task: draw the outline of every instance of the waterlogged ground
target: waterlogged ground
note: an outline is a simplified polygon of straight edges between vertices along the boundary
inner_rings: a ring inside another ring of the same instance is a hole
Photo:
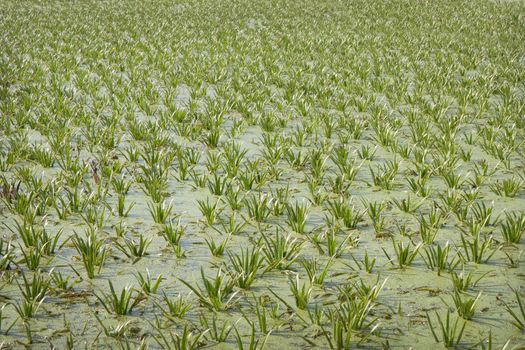
[[[525,3],[518,1],[219,1],[6,1],[0,3],[0,215],[2,220],[0,255],[0,348],[113,348],[117,349],[256,348],[473,348],[516,349],[524,347],[525,314],[519,310],[525,296],[523,261],[525,222],[525,101]],[[449,332],[443,332],[448,314]]]

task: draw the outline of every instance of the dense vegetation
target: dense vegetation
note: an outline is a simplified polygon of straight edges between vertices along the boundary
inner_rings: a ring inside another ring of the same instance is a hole
[[[525,320],[523,258],[525,223],[525,3],[521,1],[450,0],[228,1],[5,1],[0,2],[0,278],[0,347],[153,349],[232,348],[398,348],[449,347],[489,349],[524,345]]]

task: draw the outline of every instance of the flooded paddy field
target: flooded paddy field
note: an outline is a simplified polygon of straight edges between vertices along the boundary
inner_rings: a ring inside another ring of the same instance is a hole
[[[525,343],[524,233],[525,229],[525,4],[520,1],[417,1],[413,0],[285,1],[14,1],[0,2],[0,349],[392,349],[524,349]]]

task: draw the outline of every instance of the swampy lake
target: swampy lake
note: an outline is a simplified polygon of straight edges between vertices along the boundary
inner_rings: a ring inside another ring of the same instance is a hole
[[[525,100],[525,2],[480,0],[319,0],[231,0],[67,1],[3,0],[0,9],[0,349],[439,349],[523,349],[525,345]]]

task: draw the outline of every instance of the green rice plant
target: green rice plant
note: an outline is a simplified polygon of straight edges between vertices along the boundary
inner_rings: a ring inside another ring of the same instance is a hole
[[[162,225],[160,230],[159,235],[163,237],[167,244],[172,247],[177,257],[180,258],[184,256],[184,252],[182,248],[181,241],[182,236],[184,236],[186,232],[186,226],[182,225],[180,218],[175,226],[171,220],[167,223]]]
[[[115,247],[123,253],[126,257],[131,258],[135,258],[134,263],[138,261],[141,258],[150,254],[146,251],[152,241],[152,238],[147,239],[141,234],[138,241],[131,239],[124,238],[124,244],[118,243],[120,242],[115,242]]]
[[[329,259],[324,267],[325,268],[320,269],[319,262],[317,259],[314,258],[310,259],[302,259],[301,264],[306,271],[306,272],[312,285],[323,285],[326,278],[329,272],[329,270],[333,263],[333,259]]]
[[[460,320],[460,317],[456,317],[455,321],[453,323],[450,316],[450,312],[448,309],[444,321],[436,311],[436,316],[438,323],[441,337],[439,337],[428,313],[427,314],[427,319],[429,327],[436,342],[442,342],[445,347],[450,348],[456,348],[459,344],[463,336],[466,324],[464,320],[462,325],[459,324]]]
[[[326,162],[329,156],[325,156],[321,150],[316,149],[312,149],[308,154],[307,158],[310,160],[309,164],[312,178],[314,179],[316,183],[320,184],[325,174]]]
[[[435,210],[433,208],[426,218],[424,215],[416,217],[418,221],[419,225],[419,234],[423,243],[428,245],[432,245],[437,235],[438,231],[442,224],[443,218],[442,213]]]
[[[217,317],[214,313],[211,318],[211,321],[202,314],[199,317],[199,322],[202,328],[209,330],[205,336],[207,340],[208,339],[214,341],[218,343],[225,343],[227,340],[231,332],[235,328],[228,321],[224,321],[221,327],[218,323]]]
[[[305,283],[301,283],[300,279],[298,274],[296,274],[295,279],[292,277],[290,277],[288,283],[292,294],[295,300],[295,306],[301,310],[305,310],[308,306],[310,300],[312,296],[313,289],[312,285],[308,285]]]
[[[329,225],[328,229],[324,231],[324,237],[326,241],[325,243],[326,247],[326,252],[322,247],[319,242],[316,235],[312,236],[311,240],[316,246],[322,254],[326,253],[329,257],[334,258],[338,258],[347,250],[352,247],[356,247],[359,241],[357,237],[350,233],[345,234],[344,239],[339,241],[338,237],[338,233],[342,233],[336,224],[334,227]]]
[[[36,146],[36,145],[29,148],[29,159],[34,161],[41,165],[42,167],[47,168],[53,168],[55,161],[55,156],[52,151],[48,149],[41,146]]]
[[[0,275],[3,274],[6,270],[10,269],[10,265],[15,257],[12,244],[1,239],[0,240]]]
[[[190,172],[189,170],[189,175],[194,184],[195,187],[200,188],[204,188],[206,185],[208,180],[208,176],[205,174],[200,174],[196,171],[195,170],[191,170]]]
[[[347,328],[342,319],[336,317],[331,322],[332,326],[332,330],[331,334],[328,332],[321,326],[325,337],[327,339],[328,345],[330,349],[337,350],[350,350],[351,348],[352,330]]]
[[[362,221],[366,211],[357,211],[354,206],[347,203],[343,197],[340,197],[336,200],[328,200],[328,210],[331,215],[337,220],[342,220],[344,227],[349,229],[353,229],[357,228],[358,223]]]
[[[128,321],[121,323],[116,324],[118,325],[112,326],[108,326],[101,320],[99,316],[95,313],[94,315],[96,320],[102,328],[102,330],[106,337],[114,338],[119,340],[122,339],[129,330],[129,326],[131,322],[132,321]]]
[[[247,154],[247,150],[241,148],[239,144],[233,141],[228,143],[223,147],[223,151],[221,155],[224,159],[223,167],[229,178],[233,178],[237,176],[238,173],[243,160]]]
[[[167,332],[162,330],[159,330],[158,334],[153,336],[158,345],[163,349],[176,350],[191,350],[199,348],[203,345],[203,341],[201,340],[208,332],[208,330],[202,331],[195,330],[191,332],[187,324],[183,329],[182,334],[176,333]]]
[[[480,235],[478,234],[472,240],[465,238],[465,235],[461,235],[461,246],[463,249],[459,253],[460,258],[464,261],[468,261],[473,262],[477,264],[483,263],[487,263],[490,259],[496,252],[499,249],[492,249],[494,239],[490,236],[481,242]]]
[[[511,322],[512,325],[521,331],[525,331],[525,309],[523,301],[518,291],[517,290],[513,290],[518,306],[519,307],[518,311],[514,311],[509,305],[505,303],[505,306],[507,311],[513,319]]]
[[[251,250],[247,247],[245,250],[241,250],[241,255],[228,253],[231,268],[230,273],[239,288],[244,289],[249,289],[256,277],[258,271],[262,266],[264,259],[260,248],[254,246]]]
[[[424,198],[417,202],[413,201],[409,194],[408,197],[400,200],[398,200],[395,198],[392,199],[392,203],[394,203],[397,208],[403,212],[411,214],[421,207],[421,205],[425,202],[425,198]]]
[[[328,309],[326,312],[328,319],[332,322],[339,322],[347,331],[352,330],[361,330],[369,328],[377,319],[374,319],[367,321],[368,316],[374,308],[374,304],[371,299],[366,297],[362,298],[354,298],[345,292],[339,297],[345,301],[341,303],[334,309]]]
[[[120,218],[121,217],[126,217],[130,214],[129,213],[134,206],[136,202],[132,202],[126,209],[125,200],[125,195],[121,194],[117,194],[117,212]]]
[[[26,320],[30,318],[34,317],[44,300],[46,298],[43,298],[40,300],[23,298],[21,301],[11,302],[9,303],[14,307],[15,311],[22,320]]]
[[[304,202],[300,205],[296,200],[295,205],[286,204],[287,216],[286,222],[292,229],[294,231],[300,234],[304,234],[307,220],[310,210],[310,205]]]
[[[284,270],[288,269],[298,258],[304,242],[300,242],[297,238],[293,238],[290,233],[286,236],[281,233],[277,228],[273,237],[266,233],[262,232],[261,233],[264,244],[262,251],[265,257],[267,263],[266,272],[273,269]]]
[[[248,196],[244,199],[244,202],[249,218],[253,219],[255,222],[260,223],[267,219],[271,212],[270,203],[271,205],[272,200],[269,195],[265,194],[259,193],[258,197],[254,195]]]
[[[142,291],[145,295],[156,294],[161,281],[162,281],[162,274],[159,274],[156,279],[153,280],[148,269],[146,269],[146,275],[142,275],[139,271],[135,276],[135,277],[138,283],[142,290]]]
[[[245,194],[244,196],[243,191],[237,186],[234,190],[234,187],[230,184],[227,189],[224,197],[230,208],[233,212],[240,211],[243,207]]]
[[[506,197],[514,198],[520,190],[524,187],[525,183],[524,179],[517,179],[513,177],[501,181],[497,180],[489,185],[492,192],[499,196]]]
[[[334,177],[336,178],[329,177],[328,180],[328,184],[331,189],[333,193],[340,195],[344,195],[348,190],[351,184],[347,179],[346,175],[344,174],[338,174]]]
[[[513,212],[509,213],[505,213],[506,217],[505,221],[501,221],[501,233],[504,239],[508,243],[520,243],[521,238],[525,231],[525,213],[521,212],[520,213]]]
[[[197,202],[200,210],[205,219],[205,223],[209,226],[212,226],[215,222],[220,212],[218,208],[218,204],[220,203],[220,198],[213,204],[210,203],[209,198],[208,196],[205,203],[203,200],[198,200]]]
[[[49,273],[50,280],[52,281],[54,289],[56,290],[67,291],[71,291],[76,283],[79,281],[75,279],[71,279],[71,276],[64,277],[61,272],[57,272],[52,269]]]
[[[488,337],[481,340],[479,340],[481,341],[475,345],[480,347],[478,348],[481,350],[492,350],[493,348],[492,334],[492,330],[489,330],[489,335]],[[501,350],[506,350],[511,341],[509,338],[503,345],[500,349]]]
[[[465,294],[460,293],[458,290],[455,290],[452,298],[457,311],[459,316],[466,320],[471,320],[475,312],[476,305],[481,297],[481,291],[475,298],[463,297]]]
[[[25,262],[26,265],[29,270],[33,271],[37,270],[40,266],[40,263],[43,256],[44,256],[45,246],[39,247],[38,245],[37,247],[33,247],[25,248],[20,247],[20,251],[21,251],[23,257],[22,261]]]
[[[271,333],[271,332],[267,333],[263,339],[255,337],[255,326],[253,322],[247,321],[250,326],[250,333],[248,346],[246,348],[242,341],[242,337],[237,328],[234,326],[236,338],[237,349],[240,350],[248,349],[251,350],[260,350],[264,349],[267,341]]]
[[[386,190],[390,190],[394,189],[395,184],[394,183],[395,178],[399,170],[399,163],[394,159],[386,162],[377,166],[375,172],[371,165],[369,168],[374,185]]]
[[[164,224],[169,218],[171,214],[173,206],[171,202],[168,205],[164,200],[162,203],[150,202],[148,204],[148,211],[149,211],[154,222],[158,224]]]
[[[211,193],[214,195],[220,196],[224,194],[226,189],[228,185],[228,181],[226,177],[223,178],[217,175],[217,173],[214,173],[212,180],[208,179],[208,187]]]
[[[205,238],[206,244],[210,250],[210,252],[213,256],[220,257],[224,255],[224,251],[226,247],[230,241],[231,237],[231,234],[228,234],[221,242],[217,244],[217,243],[213,238],[209,237],[210,238]]]
[[[499,215],[492,219],[494,206],[489,207],[488,208],[484,202],[474,202],[470,207],[472,214],[472,220],[482,225],[483,227],[488,226],[493,226],[497,224],[499,220]]]
[[[196,295],[199,300],[201,305],[216,311],[224,310],[230,308],[234,305],[236,296],[238,292],[232,292],[236,282],[235,279],[229,278],[228,279],[220,268],[217,272],[215,278],[207,278],[204,273],[204,269],[201,267],[201,279],[204,287],[197,286],[195,287],[187,281],[180,279],[181,282],[185,285]]]
[[[22,275],[23,282],[21,285],[18,280],[16,281],[19,288],[22,294],[23,299],[29,301],[35,301],[39,302],[45,299],[48,291],[50,287],[50,281],[42,275],[40,271],[33,272],[31,280],[29,281],[25,273],[20,274]]]
[[[313,205],[318,206],[322,205],[328,196],[328,195],[324,190],[324,188],[313,181],[307,180],[307,185],[310,196],[309,200]]]
[[[98,229],[102,229],[104,226],[105,218],[106,220],[105,209],[104,205],[100,211],[96,205],[88,204],[84,206],[83,212],[80,215],[84,221],[87,225],[96,227]]]
[[[221,154],[217,152],[207,151],[206,154],[206,167],[210,174],[211,173],[216,173],[219,168],[221,164]]]
[[[458,274],[457,272],[453,271],[451,273],[451,279],[453,283],[454,290],[460,292],[466,292],[469,288],[474,287],[478,284],[480,280],[488,274],[488,271],[475,280],[474,279],[474,275],[469,271],[466,275],[464,271]]]
[[[112,314],[121,315],[126,315],[130,314],[133,310],[142,300],[141,294],[135,293],[134,294],[135,290],[130,286],[125,286],[118,294],[115,290],[112,282],[108,281],[109,286],[110,290],[108,294],[102,291],[101,290],[101,295],[94,293],[96,298],[108,313]]]
[[[21,221],[14,219],[15,230],[5,224],[4,225],[8,230],[20,237],[26,248],[37,247],[39,244],[41,232],[41,229],[35,226],[32,221],[29,221],[25,219]]]
[[[367,202],[363,199],[363,204],[369,217],[372,221],[376,234],[380,234],[384,230],[385,226],[385,219],[382,213],[387,206],[386,202],[380,202],[380,203],[376,201],[372,202]]]
[[[72,237],[72,241],[75,248],[80,255],[88,277],[90,279],[94,279],[95,273],[99,273],[109,252],[109,250],[104,243],[104,239],[98,239],[96,232],[93,228],[88,228],[85,232],[85,239],[76,234]]]
[[[374,267],[376,263],[376,257],[375,257],[371,259],[368,253],[365,249],[365,253],[363,257],[360,261],[356,259],[354,255],[350,254],[352,259],[356,264],[359,270],[363,270],[370,274],[371,273],[373,272]]]
[[[417,256],[418,252],[422,245],[422,243],[418,243],[412,250],[411,245],[405,245],[404,241],[397,242],[394,240],[392,240],[392,243],[396,257],[397,263],[398,268],[403,269],[411,265],[416,256]],[[394,261],[383,247],[382,249],[389,261],[392,265],[396,265]]]
[[[182,319],[187,312],[192,308],[192,304],[188,302],[179,294],[173,299],[171,299],[167,296],[165,292],[163,292],[162,300],[166,306],[165,309],[158,301],[154,301],[155,304],[161,311],[166,317],[171,319],[174,318]]]
[[[266,303],[265,299],[261,296],[257,297],[253,294],[254,304],[250,303],[251,311],[256,315],[259,331],[264,334],[267,334],[271,332],[273,327],[271,327],[269,323],[270,313],[265,305]],[[247,315],[243,313],[243,317],[250,323],[251,314]]]
[[[429,197],[431,193],[431,189],[428,185],[428,177],[419,177],[415,178],[411,177],[406,179],[413,193],[423,198]]]
[[[433,271],[437,271],[437,275],[440,276],[442,271],[454,271],[455,267],[459,264],[460,261],[455,254],[450,260],[450,246],[448,240],[443,248],[441,245],[429,245],[424,248],[424,254],[420,252],[420,254],[428,268]]]

